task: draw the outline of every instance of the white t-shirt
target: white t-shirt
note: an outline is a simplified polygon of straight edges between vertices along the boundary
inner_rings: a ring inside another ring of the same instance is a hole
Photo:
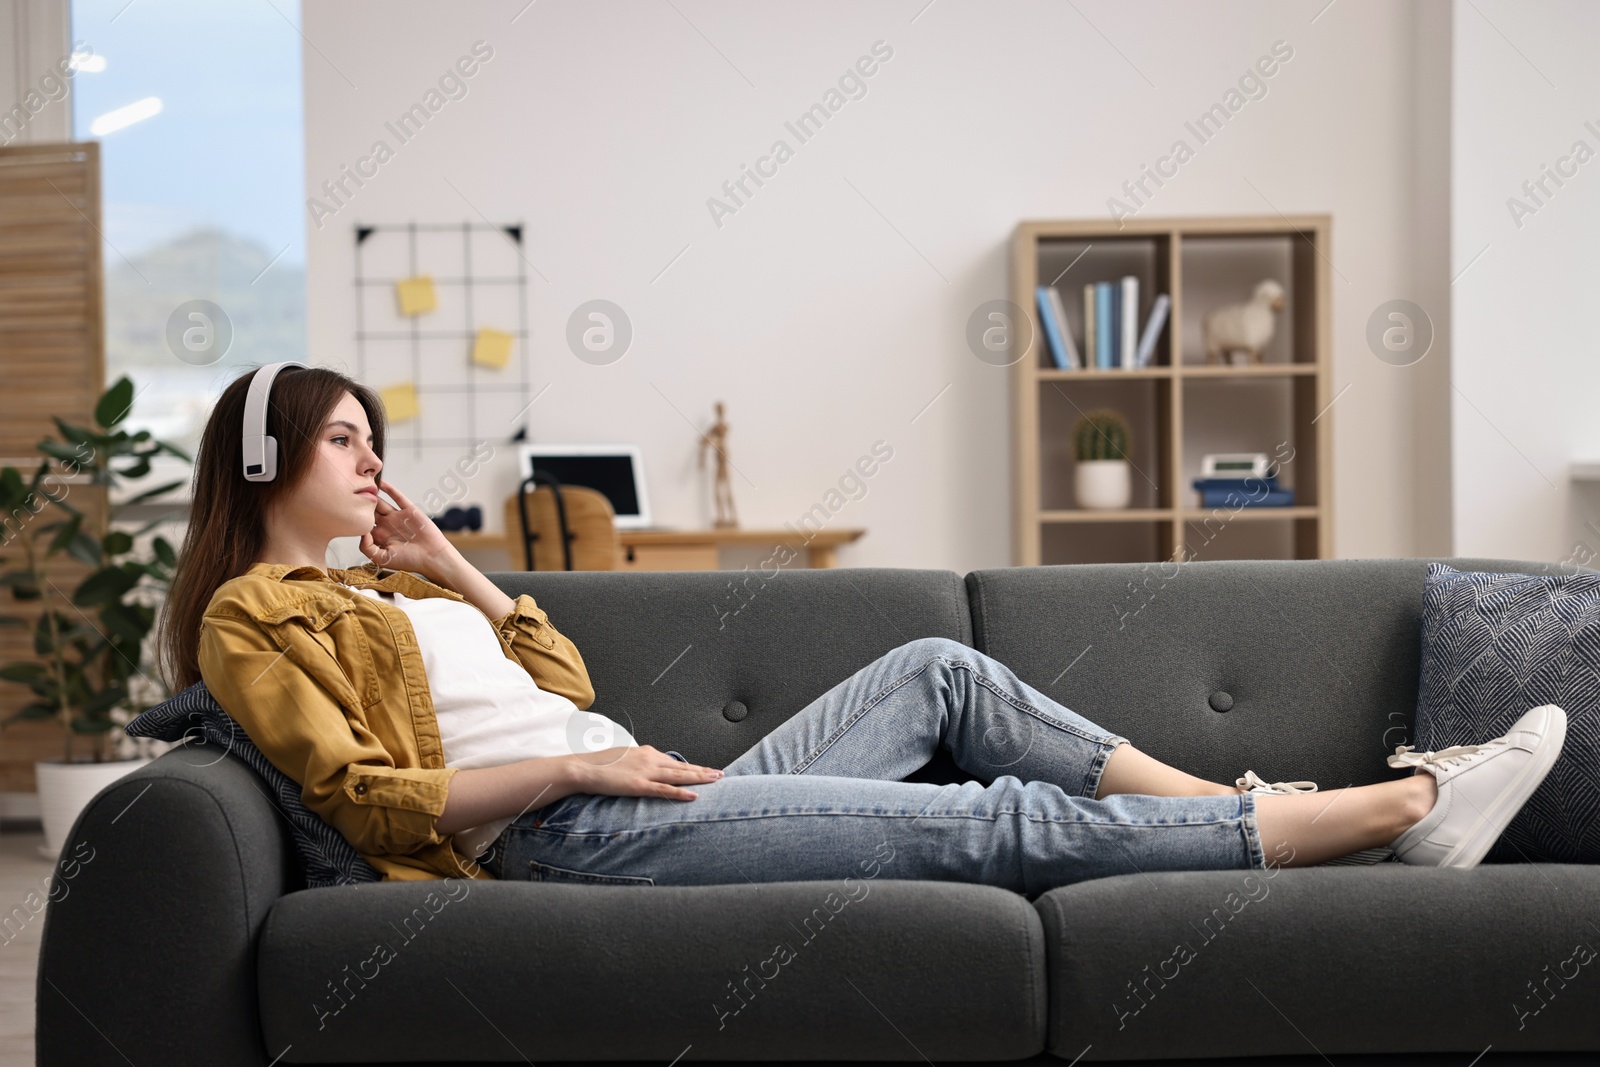
[[[568,697],[540,689],[523,665],[505,655],[490,621],[476,606],[445,597],[411,598],[364,587],[355,591],[403,610],[413,626],[438,724],[447,767],[472,769],[502,765],[534,757],[553,756],[639,744],[625,728],[597,712],[580,710]],[[456,833],[455,848],[469,858],[482,854],[516,816],[509,816]]]

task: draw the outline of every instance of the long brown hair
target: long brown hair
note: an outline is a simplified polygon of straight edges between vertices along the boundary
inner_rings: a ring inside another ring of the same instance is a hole
[[[373,435],[373,451],[383,459],[386,428],[382,402],[373,390],[328,367],[284,367],[273,381],[267,411],[266,432],[278,441],[278,474],[271,482],[249,482],[243,476],[242,444],[245,400],[254,367],[226,386],[206,423],[196,457],[189,522],[159,626],[157,658],[168,685],[175,691],[199,682],[198,647],[202,618],[219,586],[253,567],[265,547],[267,510],[279,498],[293,491],[309,472],[317,452],[321,429],[347,391],[364,407]]]

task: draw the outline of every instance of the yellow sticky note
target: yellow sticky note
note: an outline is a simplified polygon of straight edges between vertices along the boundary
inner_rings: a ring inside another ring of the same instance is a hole
[[[501,369],[506,366],[511,350],[513,339],[512,334],[489,328],[480,328],[477,332],[472,352],[472,359],[474,363]]]
[[[396,293],[401,316],[412,316],[435,310],[437,303],[435,290],[431,276],[423,275],[400,280],[396,284]]]
[[[392,423],[416,418],[419,412],[419,405],[414,383],[406,382],[380,389],[380,395],[388,421]]]

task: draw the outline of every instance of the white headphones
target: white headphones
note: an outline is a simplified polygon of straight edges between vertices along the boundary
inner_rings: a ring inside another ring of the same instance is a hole
[[[256,482],[273,481],[277,472],[278,443],[276,438],[266,434],[266,424],[268,400],[272,384],[278,373],[285,367],[307,365],[298,361],[284,361],[263,366],[256,371],[248,388],[243,421],[243,463],[245,480]]]

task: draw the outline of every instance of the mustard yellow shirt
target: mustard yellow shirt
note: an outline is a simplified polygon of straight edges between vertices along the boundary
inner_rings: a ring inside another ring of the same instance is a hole
[[[203,616],[198,656],[205,687],[274,765],[301,786],[303,803],[339,832],[389,881],[465,877],[493,879],[434,827],[458,768],[445,767],[442,743],[414,631],[404,611],[339,585],[397,591],[413,599],[442,596],[465,602],[463,595],[404,571],[386,571],[371,563],[351,570],[262,563],[221,585]],[[580,653],[528,594],[520,594],[508,614],[491,622],[506,655],[522,665],[540,688],[569,697],[581,710],[593,704],[594,692]]]

